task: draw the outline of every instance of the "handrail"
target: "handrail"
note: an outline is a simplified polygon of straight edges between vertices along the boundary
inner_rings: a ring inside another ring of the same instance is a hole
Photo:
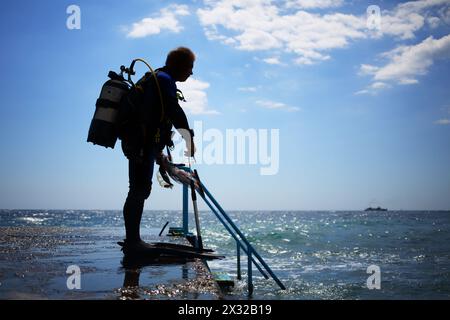
[[[275,282],[279,285],[281,289],[285,290],[286,289],[282,282],[278,278],[264,260],[257,252],[238,228],[215,199],[204,185],[202,182],[201,184],[205,193],[215,205],[217,209],[221,212],[223,216],[233,228],[247,246],[247,250],[249,251],[247,255],[251,256],[252,253],[259,261],[263,265],[266,270],[271,276]]]
[[[241,244],[241,242],[238,237],[234,234],[230,228],[223,220],[207,199],[203,198],[206,204],[210,207],[211,211],[215,214],[218,219],[224,226],[230,234],[236,241],[238,246],[238,248],[242,248],[242,249],[248,256],[248,251],[245,247],[245,246]],[[259,265],[253,258],[252,260],[253,262],[263,276],[267,279],[269,278]]]
[[[240,279],[240,249],[242,249],[248,258],[247,266],[248,270],[247,274],[248,282],[248,291],[251,296],[253,290],[253,281],[252,264],[254,264],[263,276],[267,279],[270,277],[262,270],[260,263],[282,290],[287,289],[267,264],[250,243],[245,236],[235,224],[208,190],[202,182],[199,183],[204,192],[199,192],[199,194],[211,210],[233,238],[236,242],[237,246],[237,263],[238,279]],[[188,231],[187,218],[187,203],[186,198],[188,185],[183,184],[183,228],[186,235]],[[192,173],[191,169],[187,167],[179,167],[187,172]]]

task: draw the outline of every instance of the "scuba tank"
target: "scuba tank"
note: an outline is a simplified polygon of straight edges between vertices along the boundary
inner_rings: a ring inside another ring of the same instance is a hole
[[[122,74],[119,75],[111,70],[107,76],[111,79],[104,83],[99,97],[96,102],[96,109],[89,130],[87,142],[92,142],[93,144],[102,146],[107,148],[109,147],[114,148],[116,142],[118,137],[116,126],[120,106],[122,98],[130,89],[130,85],[127,83]]]
[[[119,115],[122,103],[122,99],[135,85],[131,78],[135,73],[133,69],[136,62],[141,61],[147,65],[156,81],[162,105],[162,96],[159,85],[153,70],[148,63],[141,59],[134,59],[129,68],[122,66],[120,68],[120,75],[112,71],[108,73],[109,80],[104,83],[99,97],[96,102],[96,109],[89,129],[87,141],[99,146],[114,148],[119,135],[118,125],[121,120]],[[124,79],[123,73],[128,73],[128,79]]]

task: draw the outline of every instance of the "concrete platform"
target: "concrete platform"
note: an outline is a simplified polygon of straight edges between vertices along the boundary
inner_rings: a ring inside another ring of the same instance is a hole
[[[0,299],[220,299],[222,294],[219,287],[203,262],[199,259],[181,260],[162,259],[146,265],[130,265],[123,262],[123,254],[116,242],[121,240],[122,229],[35,227],[1,227],[0,232]],[[159,230],[146,230],[147,234],[142,235],[146,242],[170,242],[188,244],[184,238],[176,237],[158,237]],[[68,290],[67,279],[72,274],[66,274],[66,269],[72,265],[79,266],[81,273],[80,278],[81,289]]]

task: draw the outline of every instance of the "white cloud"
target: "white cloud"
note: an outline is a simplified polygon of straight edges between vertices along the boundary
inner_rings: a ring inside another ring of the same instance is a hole
[[[440,125],[450,125],[450,120],[448,119],[440,119],[436,121],[435,120],[435,124]]]
[[[420,82],[416,79],[412,79],[404,78],[399,80],[399,84],[406,85],[414,84],[418,84]]]
[[[391,86],[386,83],[382,82],[374,82],[365,89],[359,91],[355,93],[355,95],[359,95],[366,94],[375,95],[381,90],[389,87]]]
[[[374,77],[375,80],[390,80],[408,82],[414,83],[413,81],[417,75],[423,75],[427,73],[428,68],[432,65],[434,60],[440,58],[450,57],[450,34],[439,39],[435,39],[431,36],[426,39],[417,45],[405,46],[401,46],[382,55],[390,59],[389,63],[375,72]]]
[[[282,45],[281,41],[274,37],[271,33],[254,28],[245,30],[238,36],[236,36],[234,40],[237,40],[238,45],[237,46],[238,49],[246,50],[250,51],[257,50],[266,50],[271,49],[280,48]],[[230,44],[234,44],[236,42],[231,40]]]
[[[198,17],[208,39],[218,41],[240,50],[253,51],[274,51],[295,56],[292,61],[296,64],[304,64],[309,65],[330,59],[330,51],[340,48],[348,47],[352,42],[371,37],[392,36],[398,39],[411,39],[415,37],[415,33],[427,25],[433,28],[438,26],[439,21],[450,21],[450,0],[424,0],[412,1],[398,4],[391,10],[383,10],[381,17],[381,30],[375,32],[367,29],[367,17],[365,12],[355,15],[336,12],[329,12],[344,4],[341,0],[216,0],[204,0],[205,6],[197,10]],[[317,13],[307,12],[312,9],[327,9],[326,13]]]
[[[438,28],[441,23],[441,19],[437,17],[429,17],[428,19],[427,17],[427,22],[432,29]]]
[[[211,115],[220,114],[220,112],[208,108],[208,102],[207,95],[205,90],[209,88],[210,84],[194,78],[190,77],[187,81],[183,82],[179,82],[177,85],[179,89],[183,92],[186,102],[181,102],[180,105],[189,113],[197,115],[204,114]]]
[[[258,87],[239,87],[238,89],[239,91],[248,92],[256,92],[258,89]]]
[[[450,125],[450,118],[449,120],[450,112],[450,106],[448,105],[440,108],[445,114],[446,115],[442,118],[434,122],[434,124],[439,125]]]
[[[450,8],[450,4],[448,0],[420,0],[418,1],[411,1],[399,4],[391,11],[383,11],[381,18],[381,31],[383,34],[392,35],[404,39],[411,39],[415,37],[414,33],[422,28],[427,20],[431,27],[436,26],[437,20],[431,16],[430,10],[440,6],[441,10],[445,8]]]
[[[387,64],[380,67],[368,65],[361,65],[360,74],[372,76],[374,82],[372,86],[380,82],[388,82],[405,85],[416,84],[419,82],[417,76],[425,75],[433,64],[435,60],[443,58],[450,58],[450,34],[439,39],[435,39],[431,36],[427,38],[418,44],[407,46],[401,46],[380,55],[388,60]]]
[[[366,89],[364,89],[359,91],[358,91],[353,94],[357,95],[372,94],[374,93]]]
[[[331,58],[326,52],[333,49],[346,47],[351,41],[367,37],[365,17],[338,13],[321,15],[299,10],[292,13],[285,13],[282,2],[263,0],[244,1],[238,0],[223,0],[219,1],[205,1],[206,7],[197,10],[197,14],[209,40],[219,40],[240,50],[253,51],[262,50],[267,51],[276,49],[281,52],[296,55],[295,64],[311,64]]]
[[[163,29],[177,33],[184,29],[179,24],[177,17],[180,16],[185,16],[190,14],[187,5],[171,5],[167,7],[162,9],[161,9],[158,16],[149,18],[145,18],[133,24],[131,28],[127,33],[127,37],[134,38],[141,38],[152,35],[160,33]]]
[[[254,60],[259,61],[261,61],[268,64],[273,65],[285,66],[286,64],[280,61],[280,57],[278,56],[271,56],[273,57],[264,58],[254,57]]]
[[[401,39],[410,39],[415,37],[414,33],[423,27],[425,20],[423,16],[419,14],[414,12],[410,12],[405,14],[401,11],[399,12],[394,12],[393,14],[385,12],[384,13],[381,18],[381,25],[380,29],[382,34],[395,36]]]
[[[338,7],[342,5],[344,1],[342,0],[288,0],[286,4],[287,9],[288,8],[296,8],[309,9],[320,8],[320,9],[332,7]]]
[[[267,58],[262,60],[268,64],[277,65],[282,65],[282,64],[278,57],[270,57],[272,58]]]
[[[371,90],[372,89],[383,89],[388,87],[390,86],[383,82],[375,82],[370,85]]]
[[[289,106],[284,103],[271,101],[269,100],[257,100],[256,103],[258,105],[261,107],[268,109],[275,109],[282,110],[290,112],[294,112],[302,110],[300,108],[296,107]]]
[[[360,70],[359,74],[362,75],[371,75],[375,74],[379,67],[371,65],[363,64],[362,64],[360,68]]]
[[[443,22],[450,25],[450,5],[447,5],[449,6],[439,9],[438,13],[439,15],[439,16]]]

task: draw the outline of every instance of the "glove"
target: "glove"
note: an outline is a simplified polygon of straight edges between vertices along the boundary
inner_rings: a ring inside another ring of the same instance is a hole
[[[194,131],[191,129],[188,130],[184,129],[180,129],[179,131],[181,135],[185,141],[186,145],[186,150],[184,153],[185,156],[190,157],[194,157],[196,150],[193,137],[194,137]]]
[[[185,156],[188,157],[194,157],[196,150],[196,148],[193,139],[190,142],[186,141],[186,151],[184,153]]]

